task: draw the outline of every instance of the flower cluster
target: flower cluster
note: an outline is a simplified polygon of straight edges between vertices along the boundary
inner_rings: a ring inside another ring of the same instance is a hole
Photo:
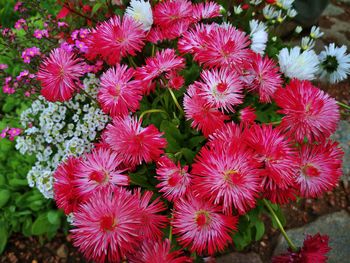
[[[26,127],[23,131],[21,136],[16,139],[16,148],[23,154],[34,154],[36,157],[36,162],[32,169],[29,171],[27,176],[30,187],[36,186],[43,194],[47,198],[53,198],[53,173],[61,161],[70,156],[78,156],[93,148],[93,142],[98,136],[99,132],[103,130],[109,118],[100,110],[94,102],[89,102],[89,98],[83,94],[77,94],[70,102],[58,103],[48,102],[41,96],[33,102],[30,108],[21,113],[21,118],[22,126]],[[84,79],[84,90],[93,97],[96,97],[98,81],[93,74]]]

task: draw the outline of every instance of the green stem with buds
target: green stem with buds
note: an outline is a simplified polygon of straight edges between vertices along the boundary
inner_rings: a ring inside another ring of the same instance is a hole
[[[267,208],[272,216],[275,220],[277,224],[277,225],[292,251],[296,252],[298,250],[294,243],[291,240],[284,229],[281,222],[280,221],[275,212],[269,203],[266,199],[264,199],[262,200],[264,204]]]

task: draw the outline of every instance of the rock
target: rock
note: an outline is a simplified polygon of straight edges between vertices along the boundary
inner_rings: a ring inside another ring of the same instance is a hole
[[[348,247],[350,243],[350,216],[345,210],[337,212],[320,217],[315,221],[302,227],[294,229],[288,230],[287,233],[290,238],[297,246],[301,246],[306,235],[307,234],[317,234],[315,233],[325,234],[329,235],[330,239],[329,245],[332,249],[328,254],[328,263],[336,263],[349,262],[350,254],[350,250]],[[274,254],[275,255],[281,254],[287,250],[287,244],[281,234],[277,245],[275,249]]]
[[[350,5],[350,0],[337,0],[340,2],[345,4]]]
[[[349,174],[350,176],[350,123],[347,121],[341,120],[339,123],[338,128],[334,135],[331,137],[333,138],[339,142],[344,152],[343,163],[343,170],[344,176],[343,180],[347,178],[350,179]]]
[[[217,258],[216,261],[216,263],[258,263],[262,263],[262,261],[258,254],[252,252],[250,253],[241,253],[235,252]]]
[[[329,16],[337,16],[343,14],[344,12],[343,8],[337,6],[330,3],[324,11],[322,15]]]
[[[67,258],[68,254],[68,250],[66,246],[66,245],[63,244],[58,248],[56,254],[57,252],[58,257],[63,258]]]

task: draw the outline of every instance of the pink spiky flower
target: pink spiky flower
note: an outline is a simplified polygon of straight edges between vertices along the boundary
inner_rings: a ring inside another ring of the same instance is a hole
[[[77,169],[80,164],[81,159],[70,157],[58,166],[54,173],[54,198],[56,203],[59,208],[64,210],[65,214],[69,214],[72,212],[76,211],[79,205],[83,200],[83,199],[78,193],[74,185],[74,181],[76,178]]]
[[[201,255],[206,254],[212,255],[218,251],[223,251],[228,244],[232,242],[232,238],[231,235],[232,231],[236,230],[237,221],[237,217],[230,215],[226,215],[222,214],[222,207],[215,205],[201,197],[197,197],[190,195],[188,197],[180,200],[175,203],[175,208],[173,214],[174,217],[172,223],[173,227],[173,233],[178,236],[177,240],[183,247],[188,247],[191,252],[195,252]]]
[[[109,113],[112,117],[117,116],[126,116],[129,112],[129,110],[133,112],[139,108],[139,103],[142,97],[141,92],[141,88],[138,82],[139,81],[131,80],[134,74],[133,70],[124,65],[119,65],[119,64],[115,67],[110,69],[101,76],[101,80],[100,87],[98,94],[98,100],[102,108],[105,113]]]
[[[41,63],[37,77],[42,86],[41,93],[48,101],[56,102],[54,101],[65,101],[70,100],[72,96],[74,91],[78,89],[78,85],[80,82],[79,78],[84,75],[84,64],[81,59],[75,57],[72,53],[68,53],[68,52],[61,48],[55,48],[50,54],[48,58],[47,58]]]
[[[184,97],[184,108],[187,121],[188,120],[192,120],[191,126],[196,129],[201,130],[206,137],[207,137],[211,134],[216,130],[221,128],[225,125],[224,121],[228,120],[230,118],[216,108],[211,107],[201,95],[200,97],[194,85],[190,85]]]
[[[301,196],[308,198],[314,198],[319,196],[335,187],[342,173],[342,161],[343,153],[336,142],[327,141],[316,145],[302,145],[299,151],[297,161],[299,165],[299,169],[296,178],[296,182],[300,191]]]
[[[162,135],[154,125],[150,125],[144,128],[141,125],[141,121],[136,119],[135,117],[128,117],[122,118],[118,117],[113,119],[113,124],[108,124],[105,135],[105,140],[107,143],[117,154],[123,161],[131,166],[141,165],[142,161],[149,162],[157,160],[163,152],[163,150],[166,146],[166,140],[162,136]]]
[[[287,87],[278,89],[275,95],[275,100],[278,106],[282,108],[279,112],[285,115],[282,119],[280,127],[287,133],[287,135],[299,142],[303,141],[305,137],[310,141],[321,141],[329,137],[336,129],[340,118],[339,111],[336,101],[323,91],[315,87],[308,81],[301,81],[294,78]]]
[[[89,196],[93,192],[97,190],[108,188],[113,188],[116,186],[127,186],[129,183],[129,179],[127,175],[123,174],[124,170],[120,170],[118,166],[120,165],[122,161],[117,155],[117,154],[108,149],[101,147],[97,149],[93,149],[91,153],[85,155],[85,159],[81,163],[78,169],[76,174],[76,178],[74,182],[77,188],[77,190],[81,196]]]
[[[193,262],[191,258],[182,255],[182,251],[171,251],[171,244],[168,238],[163,241],[155,241],[145,240],[142,244],[141,249],[134,255],[128,257],[130,263],[185,263],[189,263]]]
[[[128,55],[135,56],[136,52],[140,52],[144,46],[145,32],[142,28],[142,24],[134,19],[130,16],[125,16],[122,18],[115,16],[104,22],[93,30],[86,41],[88,49],[87,52],[87,56],[92,59],[99,55],[111,65],[115,65],[120,62],[122,58]]]
[[[243,108],[239,113],[239,119],[240,119],[242,123],[249,124],[253,124],[257,117],[254,108],[250,106]]]
[[[280,88],[282,83],[281,74],[277,71],[279,70],[275,62],[271,59],[267,57],[262,57],[261,55],[254,53],[251,54],[251,59],[246,61],[246,63],[243,63],[243,81],[249,91],[254,91],[258,93],[260,98],[260,102],[266,103],[270,103],[272,97],[278,88]]]
[[[204,98],[207,103],[213,108],[220,108],[224,110],[234,112],[233,106],[243,103],[243,93],[242,95],[243,86],[239,79],[238,75],[231,69],[227,68],[219,68],[221,69],[204,70],[201,74],[201,82],[197,81],[193,84],[197,91],[200,96]]]
[[[193,184],[196,185],[195,192],[217,204],[222,204],[223,212],[231,215],[233,208],[237,209],[239,213],[243,214],[249,209],[255,206],[257,194],[260,189],[260,180],[258,168],[259,164],[253,157],[253,153],[240,144],[232,145],[228,148],[226,143],[221,143],[218,141],[211,147],[206,146],[202,148],[196,159],[191,172],[194,176]]]
[[[315,236],[307,235],[304,241],[303,246],[298,252],[294,252],[289,249],[288,252],[281,255],[275,256],[272,260],[273,263],[303,263],[309,262],[326,263],[328,258],[326,255],[331,249],[328,244],[329,242],[329,237],[326,235],[320,235],[318,232]]]
[[[127,253],[133,253],[139,244],[139,229],[142,222],[138,199],[122,188],[116,188],[114,189],[108,188],[102,191],[96,191],[92,193],[91,197],[86,203],[82,204],[74,214],[74,218],[73,225],[75,228],[71,230],[72,234],[73,244],[78,247],[87,259],[97,262],[121,262]]]
[[[161,202],[159,198],[156,199],[152,202],[150,202],[153,194],[151,191],[146,191],[142,196],[140,190],[141,189],[137,189],[136,195],[140,202],[139,204],[142,221],[142,224],[140,228],[140,235],[143,239],[148,240],[160,240],[163,235],[162,229],[167,225],[168,221],[167,217],[164,215],[158,214],[166,210],[165,204]]]
[[[199,21],[205,19],[213,18],[221,16],[220,9],[221,9],[219,4],[216,3],[211,1],[208,1],[208,2],[193,4],[193,18],[197,21]]]
[[[166,156],[162,156],[157,163],[157,168],[156,172],[157,174],[156,178],[161,181],[156,187],[161,189],[159,191],[163,193],[163,197],[170,201],[173,201],[178,199],[185,195],[191,184],[191,180],[192,176],[188,172],[188,166],[181,167],[180,163],[176,164]]]

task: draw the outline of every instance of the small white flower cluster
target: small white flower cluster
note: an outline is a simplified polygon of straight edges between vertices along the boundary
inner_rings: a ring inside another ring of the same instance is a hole
[[[76,95],[72,100],[62,103],[53,103],[47,101],[41,96],[33,102],[30,108],[24,111],[21,115],[21,123],[23,127],[28,127],[16,141],[16,148],[22,154],[35,154],[36,158],[36,162],[27,175],[28,182],[31,187],[36,186],[46,198],[53,198],[53,173],[59,164],[67,157],[71,155],[78,156],[91,149],[99,131],[103,130],[109,120],[108,116],[103,113],[94,100],[88,99],[87,95],[82,93]],[[97,87],[99,83],[98,79],[93,74],[89,74],[83,83],[85,92],[95,99],[97,95]]]

